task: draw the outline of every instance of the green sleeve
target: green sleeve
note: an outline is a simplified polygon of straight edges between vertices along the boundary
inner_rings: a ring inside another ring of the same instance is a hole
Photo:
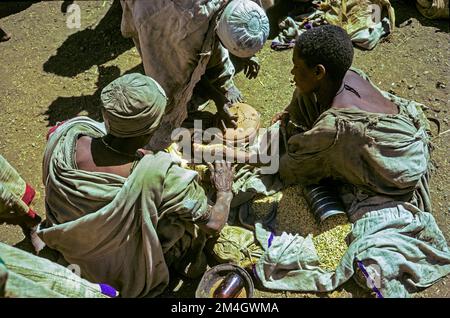
[[[10,216],[10,213],[12,209],[14,209],[16,213],[20,215],[25,214],[29,211],[29,207],[18,197],[16,196],[12,193],[1,183],[0,184],[0,218],[1,220],[3,214],[3,216]],[[8,202],[13,204],[13,208],[8,206]]]
[[[288,141],[288,152],[282,156],[280,160],[280,167],[279,171],[282,179],[285,184],[313,184],[318,182],[324,178],[331,176],[331,168],[333,157],[333,151],[337,138],[337,132],[335,118],[333,115],[322,116],[322,118],[313,128],[305,132],[294,135]]]
[[[165,178],[164,183],[163,198],[162,205],[159,209],[161,213],[176,213],[180,219],[189,222],[201,222],[208,217],[208,211],[207,198],[203,188],[199,184],[197,181],[197,173],[191,170],[188,170],[174,164],[169,169]]]
[[[290,103],[286,109],[289,113],[290,121],[288,125],[288,135],[291,136],[296,132],[306,131],[312,128],[314,124],[319,117],[321,113],[321,111],[317,104],[316,100],[315,95],[303,95],[299,93],[297,89],[294,92]]]
[[[208,63],[205,75],[206,79],[215,87],[224,93],[230,88],[234,86],[233,77],[235,73],[235,69],[229,57],[228,52],[222,45],[220,41],[216,41],[212,51],[212,55]]]

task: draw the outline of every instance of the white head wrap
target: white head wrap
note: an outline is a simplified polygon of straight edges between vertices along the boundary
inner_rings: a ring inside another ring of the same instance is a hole
[[[263,9],[257,4],[250,0],[232,0],[225,8],[218,22],[217,29],[217,34],[223,44],[233,55],[244,58],[252,56],[262,48],[269,35],[269,21]]]

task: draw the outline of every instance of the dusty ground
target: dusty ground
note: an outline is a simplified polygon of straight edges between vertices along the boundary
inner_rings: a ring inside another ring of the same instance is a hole
[[[69,29],[66,25],[66,17],[61,11],[62,1],[47,2],[0,3],[0,26],[13,34],[11,40],[0,44],[0,112],[0,153],[39,191],[34,205],[40,215],[44,216],[44,190],[41,180],[41,164],[47,129],[57,122],[78,115],[87,115],[98,119],[99,93],[106,84],[124,73],[142,71],[139,57],[130,40],[123,39],[120,34],[120,10],[110,10],[111,1],[78,1],[81,8],[81,29]],[[415,100],[429,106],[428,116],[441,120],[441,135],[434,137],[435,149],[433,157],[436,166],[431,185],[435,219],[449,242],[450,236],[449,176],[450,172],[448,145],[450,141],[449,124],[449,21],[431,21],[423,18],[409,1],[391,1],[396,10],[398,27],[390,37],[370,52],[357,50],[354,65],[366,71],[381,89],[390,90],[403,97]],[[267,46],[259,55],[262,66],[260,76],[252,82],[239,75],[236,81],[244,94],[247,102],[260,110],[266,125],[274,113],[282,109],[289,101],[293,88],[290,83],[291,51],[273,52]],[[0,229],[0,241],[26,249],[29,245],[18,227],[2,225]],[[450,279],[447,278],[418,295],[424,297],[450,297]],[[195,289],[195,282],[188,282],[165,296],[192,296]],[[359,297],[368,296],[349,282],[337,296],[342,297]],[[260,297],[299,297],[304,295],[289,293],[272,293],[259,291],[255,294]],[[178,285],[176,280],[171,285]]]

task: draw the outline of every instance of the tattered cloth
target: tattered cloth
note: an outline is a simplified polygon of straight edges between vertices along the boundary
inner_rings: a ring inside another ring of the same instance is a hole
[[[299,95],[295,92],[289,108],[291,120],[287,127],[289,138],[288,144],[289,152],[280,159],[280,175],[285,183],[315,184],[324,178],[331,178],[352,185],[354,198],[364,198],[373,194],[394,198],[401,201],[414,202],[420,209],[431,212],[431,205],[428,186],[429,153],[430,141],[427,131],[428,123],[420,104],[400,98],[386,92],[379,91],[387,98],[398,106],[399,113],[394,115],[370,113],[352,108],[320,110],[314,96]],[[367,80],[369,80],[364,73],[356,69],[351,69]]]
[[[104,285],[91,283],[80,277],[69,269],[45,259],[31,254],[16,248],[0,243],[0,297],[23,298],[58,298],[62,297],[75,298],[106,298],[107,296],[116,297],[116,292],[108,293],[113,290]]]
[[[363,217],[355,221],[348,237],[348,248],[335,271],[325,271],[319,267],[319,259],[310,236],[304,238],[298,235],[289,235],[285,233],[270,240],[271,232],[263,228],[259,223],[256,227],[256,236],[266,252],[256,264],[256,275],[266,288],[285,291],[322,292],[332,291],[351,278],[362,266],[365,271],[374,270],[367,279],[367,288],[371,288],[378,293],[378,297],[389,297],[404,298],[429,286],[450,273],[450,251],[443,235],[431,214],[420,210],[410,204],[402,202],[389,202],[383,205],[383,199],[372,201],[373,205]]]
[[[327,24],[337,25],[343,28],[347,33],[355,45],[361,48],[370,50],[375,47],[382,37],[392,32],[395,26],[395,12],[388,0],[349,0],[337,1],[325,0],[320,4],[319,9],[301,15],[297,17],[288,17],[280,23],[281,33],[272,41],[272,49],[279,49],[290,48],[294,46],[296,38],[303,32],[318,25]]]
[[[266,241],[271,232],[257,226],[257,236],[266,251],[257,265],[257,273],[264,286],[272,289],[323,292],[333,290],[354,275],[356,263],[377,266],[381,272],[378,289],[384,297],[404,297],[430,285],[450,273],[450,253],[447,244],[432,215],[428,184],[430,138],[427,133],[428,125],[420,104],[379,91],[399,107],[399,114],[393,115],[370,113],[357,109],[335,109],[321,110],[314,96],[306,96],[295,93],[289,108],[291,120],[287,128],[289,138],[288,151],[280,161],[280,176],[285,183],[314,184],[325,178],[330,178],[343,183],[341,197],[346,205],[348,217],[353,224],[352,231],[348,238],[349,247],[335,272],[325,272],[318,267],[318,258],[310,239],[287,235],[273,240],[272,247]],[[363,72],[352,69],[365,79],[369,80]]]
[[[51,135],[46,148],[43,166],[43,179],[46,189],[46,215],[52,226],[39,231],[38,234],[48,246],[61,252],[68,262],[80,266],[82,276],[91,281],[106,283],[119,290],[120,294],[125,297],[156,296],[164,290],[169,280],[169,266],[175,263],[179,267],[193,263],[189,270],[193,274],[201,264],[202,251],[206,238],[193,222],[202,221],[207,214],[207,202],[204,190],[196,183],[197,173],[180,167],[172,161],[170,154],[161,152],[143,157],[127,179],[114,174],[89,172],[77,169],[75,161],[75,145],[79,136],[86,135],[94,138],[104,136],[105,126],[86,117],[78,117],[67,122],[61,126]],[[203,268],[198,268],[197,274],[201,274]]]
[[[121,30],[123,36],[132,38],[141,56],[146,74],[156,80],[163,88],[169,98],[165,115],[159,128],[150,142],[153,149],[162,149],[171,145],[170,137],[173,130],[179,127],[187,115],[187,106],[192,97],[194,88],[209,67],[210,59],[215,56],[213,73],[224,81],[213,80],[216,87],[221,84],[229,86],[231,78],[234,74],[234,69],[227,52],[216,38],[216,22],[219,12],[226,4],[228,0],[211,0],[207,1],[199,0],[176,1],[154,0],[150,1],[132,0],[121,0],[123,11]],[[217,64],[221,64],[221,69],[217,70]]]
[[[449,17],[449,0],[417,0],[416,5],[421,14],[426,17],[430,19],[437,19],[444,18],[448,19]]]

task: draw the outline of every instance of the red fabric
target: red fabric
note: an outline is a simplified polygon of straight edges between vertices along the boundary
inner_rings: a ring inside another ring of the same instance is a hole
[[[30,208],[27,214],[27,215],[33,219],[36,217],[36,212],[35,212],[31,209]]]
[[[29,206],[34,198],[36,193],[34,189],[28,184],[26,184],[26,189],[24,194],[22,198],[22,201]]]
[[[26,189],[24,194],[22,198],[22,201],[28,206],[30,205],[34,198],[36,193],[34,189],[28,184],[26,184]],[[27,213],[27,214],[30,218],[35,219],[36,217],[36,212],[34,211],[30,208]]]
[[[46,140],[48,140],[52,133],[54,133],[58,127],[60,127],[63,123],[64,125],[65,121],[61,122],[60,122],[56,125],[50,128],[46,136]]]

